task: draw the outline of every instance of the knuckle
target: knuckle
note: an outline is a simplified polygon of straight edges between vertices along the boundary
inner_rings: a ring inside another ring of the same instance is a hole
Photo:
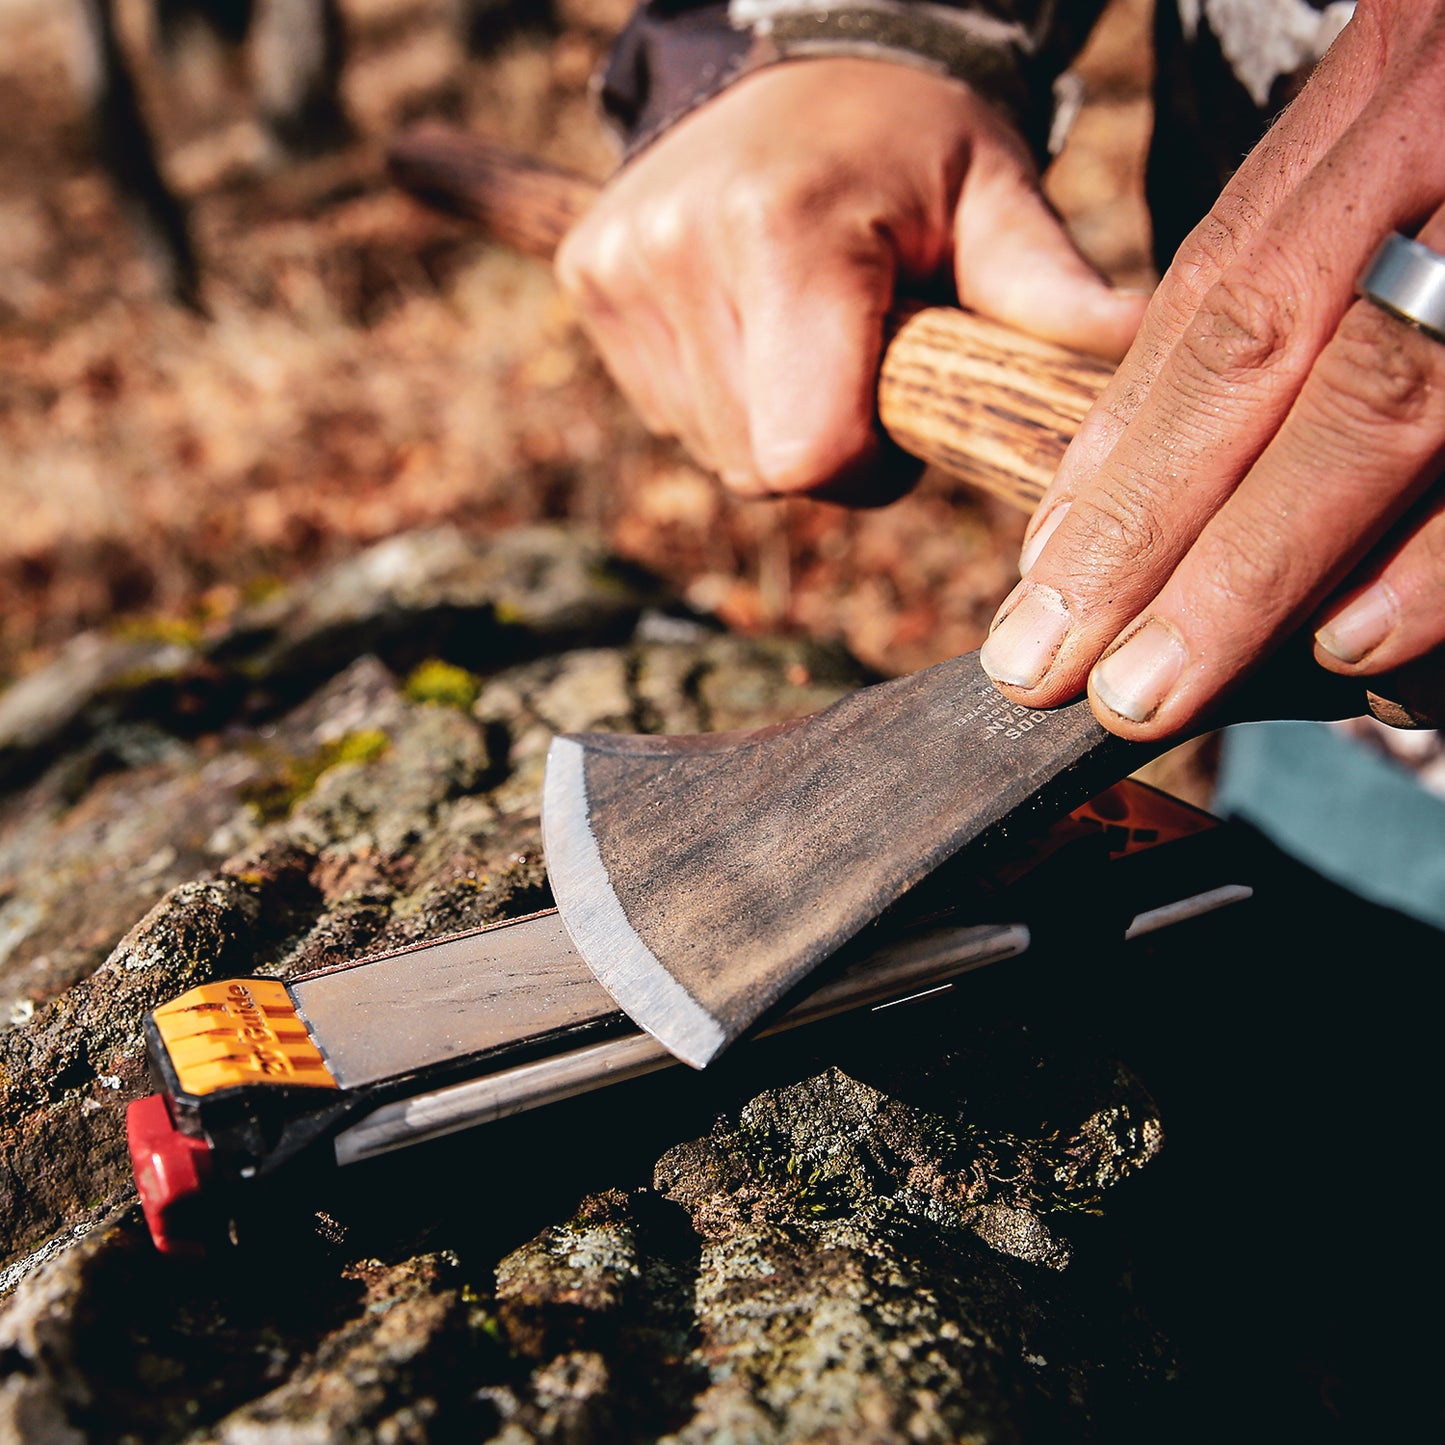
[[[836,208],[841,197],[848,193],[852,183],[845,164],[790,167],[786,170],[764,168],[754,173],[735,175],[721,195],[720,206],[727,223],[746,236],[763,239],[794,235],[801,224],[819,222]]]
[[[1230,229],[1212,211],[1194,229],[1182,243],[1171,264],[1171,271],[1187,275],[1194,273],[1222,270],[1235,257]]]
[[[1106,493],[1077,498],[1071,510],[1072,534],[1080,539],[1080,555],[1073,560],[1091,573],[1123,562],[1141,562],[1158,556],[1165,542],[1166,532],[1157,500],[1146,486],[1134,483],[1111,487]]]
[[[1222,512],[1209,530],[1201,548],[1202,574],[1208,587],[1226,603],[1239,605],[1247,616],[1264,616],[1280,603],[1297,596],[1299,583],[1297,554],[1285,547],[1273,546],[1259,528],[1240,524]]]
[[[1186,273],[1220,273],[1231,267],[1266,218],[1251,194],[1241,186],[1226,191],[1187,237],[1179,249],[1172,267]]]
[[[1219,279],[1207,292],[1202,306],[1181,340],[1187,355],[1206,377],[1232,383],[1246,379],[1257,382],[1261,374],[1273,369],[1288,352],[1294,324],[1288,301],[1234,270]]]
[[[554,257],[554,272],[561,287],[573,300],[584,307],[595,307],[622,288],[630,265],[631,249],[630,232],[626,223],[616,217],[599,220],[590,218],[564,237]]]
[[[784,177],[771,172],[734,179],[720,199],[720,207],[726,227],[746,243],[771,248],[796,242],[808,211],[803,182],[794,176]]]
[[[588,263],[586,243],[580,228],[574,228],[560,243],[554,255],[553,268],[558,284],[567,295],[575,300],[580,298],[585,291]]]
[[[730,229],[749,237],[764,234],[777,223],[778,214],[782,207],[781,188],[769,174],[760,174],[734,176],[719,196],[719,209],[724,222]]]
[[[638,215],[636,223],[636,245],[642,259],[653,270],[673,266],[688,256],[692,248],[695,229],[690,208],[684,197],[674,195],[653,202]]]
[[[1404,442],[1416,427],[1438,422],[1445,411],[1445,365],[1441,346],[1368,302],[1359,302],[1347,312],[1331,345],[1322,354],[1314,370],[1330,411],[1350,423],[1370,428],[1405,429]]]

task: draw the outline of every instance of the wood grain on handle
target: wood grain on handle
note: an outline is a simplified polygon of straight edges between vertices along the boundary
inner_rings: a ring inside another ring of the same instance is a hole
[[[1052,478],[1071,436],[1113,371],[1107,363],[1031,337],[953,307],[906,308],[891,315],[878,384],[878,412],[884,430],[906,452],[1029,513]],[[482,224],[498,241],[547,261],[565,234],[594,202],[599,188],[585,179],[487,144],[463,132],[428,124],[404,135],[392,147],[389,160],[393,180],[429,203]]]
[[[907,452],[1030,513],[1052,478],[1072,436],[1113,372],[1108,363],[1020,333],[957,308],[930,307],[891,316],[890,336],[879,371],[878,412],[885,432]]]
[[[387,156],[391,180],[434,207],[479,223],[495,239],[522,253],[550,262],[559,242],[595,201],[600,188],[589,180],[495,146],[458,130],[431,123],[411,129],[392,143]]]

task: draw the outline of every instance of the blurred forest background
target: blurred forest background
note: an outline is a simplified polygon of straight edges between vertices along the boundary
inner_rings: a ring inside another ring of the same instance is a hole
[[[342,0],[347,57],[341,92],[355,138],[322,159],[281,165],[270,152],[239,73],[217,47],[195,44],[161,61],[150,0],[116,0],[120,29],[170,183],[192,204],[209,320],[167,302],[95,157],[75,69],[79,0],[0,0],[0,666],[0,686],[45,661],[70,634],[94,625],[195,635],[277,583],[401,530],[450,522],[473,534],[549,518],[600,531],[618,552],[666,578],[690,603],[743,630],[791,630],[840,641],[879,673],[900,673],[979,644],[992,611],[1013,582],[1022,518],[934,474],[892,508],[859,514],[805,501],[746,503],[729,500],[673,446],[648,438],[613,391],[542,265],[511,255],[460,223],[430,215],[385,182],[384,146],[403,125],[431,115],[601,179],[617,159],[588,87],[631,0],[561,0],[487,12],[483,46],[464,44],[452,0]],[[1088,102],[1047,182],[1084,248],[1119,283],[1150,280],[1141,175],[1149,122],[1149,0],[1117,0],[1079,65]]]

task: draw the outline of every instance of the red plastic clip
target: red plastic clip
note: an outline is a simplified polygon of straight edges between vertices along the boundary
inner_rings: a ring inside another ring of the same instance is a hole
[[[160,1252],[171,1255],[199,1255],[205,1250],[196,1229],[198,1206],[210,1169],[210,1146],[203,1140],[184,1135],[174,1127],[164,1095],[156,1094],[131,1102],[126,1115],[127,1136],[139,1195],[152,1240]]]

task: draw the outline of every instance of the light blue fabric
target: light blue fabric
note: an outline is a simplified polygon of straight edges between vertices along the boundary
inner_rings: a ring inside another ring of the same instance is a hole
[[[1225,731],[1213,810],[1220,816],[1237,818],[1254,825],[1282,850],[1360,896],[1395,909],[1445,930],[1445,801],[1422,788],[1410,772],[1332,728],[1318,723],[1279,722],[1240,725]]]

